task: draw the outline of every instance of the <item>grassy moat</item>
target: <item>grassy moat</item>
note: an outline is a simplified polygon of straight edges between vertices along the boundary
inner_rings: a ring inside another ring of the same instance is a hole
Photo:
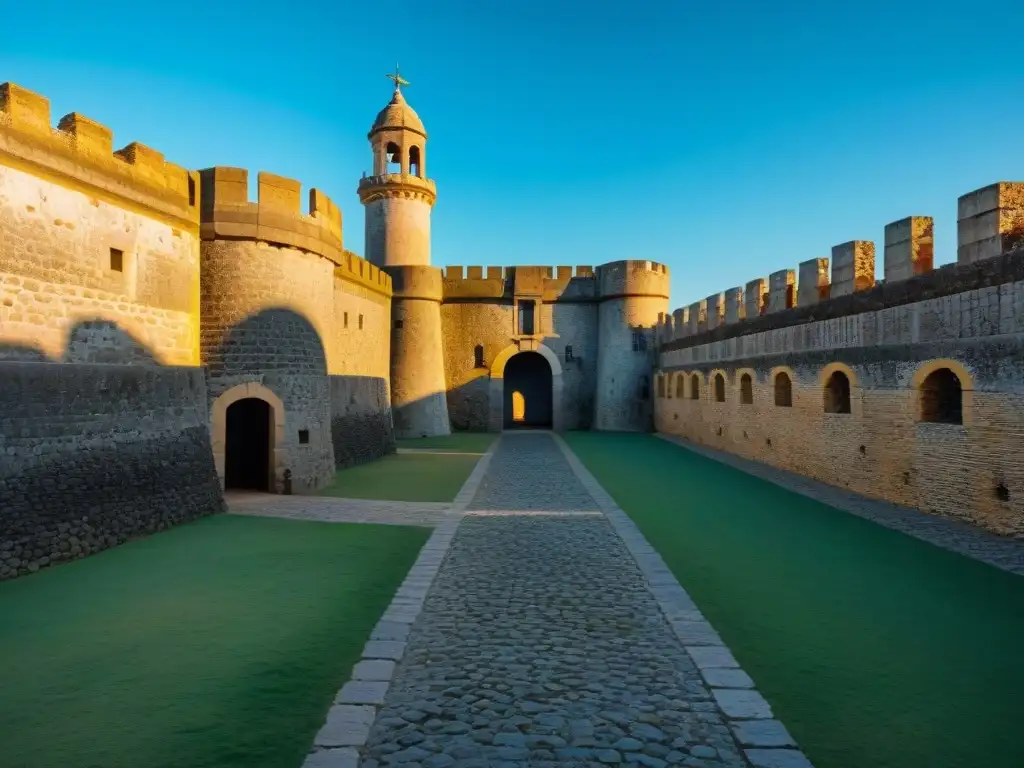
[[[115,768],[298,768],[331,702],[348,675],[372,629],[430,533],[428,529],[386,525],[350,525],[223,515],[207,518],[0,586],[0,765],[12,768],[64,768],[68,766]]]

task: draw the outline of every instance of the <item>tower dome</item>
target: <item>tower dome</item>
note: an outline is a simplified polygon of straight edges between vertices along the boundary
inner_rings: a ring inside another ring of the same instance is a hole
[[[426,138],[426,132],[423,123],[416,112],[405,100],[400,88],[396,85],[392,98],[388,105],[382,110],[378,114],[368,135],[371,137],[378,132],[384,130],[404,130],[414,132]]]

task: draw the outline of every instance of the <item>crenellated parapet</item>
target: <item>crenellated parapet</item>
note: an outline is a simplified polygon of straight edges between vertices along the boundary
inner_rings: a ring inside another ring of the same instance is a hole
[[[651,297],[668,298],[670,281],[667,267],[663,264],[645,260],[621,260],[598,266],[597,273],[599,283],[598,292],[601,300],[629,297]]]
[[[334,268],[334,277],[361,286],[386,297],[391,297],[393,293],[393,283],[392,278],[388,273],[355,254],[349,251],[344,251],[342,263]]]
[[[445,300],[513,299],[517,296],[529,296],[547,302],[590,302],[598,299],[596,274],[592,266],[518,266],[512,267],[490,266],[447,266],[444,271],[443,287]]]
[[[196,174],[166,161],[160,152],[136,142],[115,151],[111,129],[78,113],[70,113],[61,118],[56,129],[52,127],[49,99],[7,81],[0,85],[0,163],[111,203],[169,223],[192,232],[198,228],[199,217]]]
[[[258,201],[250,202],[248,198],[248,171],[240,168],[215,167],[199,171],[201,182],[200,232],[203,240],[228,239],[258,240],[315,253],[343,267],[342,226],[341,210],[325,195],[317,189],[310,189],[307,212],[301,212],[301,182],[261,171],[258,175]]]
[[[783,269],[724,292],[724,313],[717,305],[719,294],[674,312],[671,324],[663,320],[659,335],[668,351],[773,329],[878,310],[1022,280],[1024,272],[1024,182],[999,182],[959,197],[957,262],[934,269],[933,218],[913,215],[884,226],[884,281],[876,282],[875,243],[865,240],[855,240],[833,246],[830,258],[816,258],[801,262],[797,270]]]

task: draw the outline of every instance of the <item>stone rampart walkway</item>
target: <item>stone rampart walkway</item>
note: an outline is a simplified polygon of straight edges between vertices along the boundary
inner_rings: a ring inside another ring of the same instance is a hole
[[[809,764],[738,664],[640,533],[558,438],[548,433],[505,434],[476,469],[447,521],[440,525],[377,628],[315,741],[305,768],[405,766],[578,766],[610,764],[808,768]]]
[[[225,497],[229,513],[244,515],[287,518],[328,522],[393,524],[398,525],[435,526],[443,520],[451,505],[447,503],[387,501],[308,496],[290,496],[262,493],[228,492]]]

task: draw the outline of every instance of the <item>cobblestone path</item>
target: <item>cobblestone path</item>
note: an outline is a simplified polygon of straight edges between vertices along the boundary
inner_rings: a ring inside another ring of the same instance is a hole
[[[561,766],[617,764],[707,766],[749,766],[694,663],[677,638],[627,547],[576,475],[550,434],[504,434],[428,593],[362,753],[361,768],[397,764],[426,767],[522,765]]]

